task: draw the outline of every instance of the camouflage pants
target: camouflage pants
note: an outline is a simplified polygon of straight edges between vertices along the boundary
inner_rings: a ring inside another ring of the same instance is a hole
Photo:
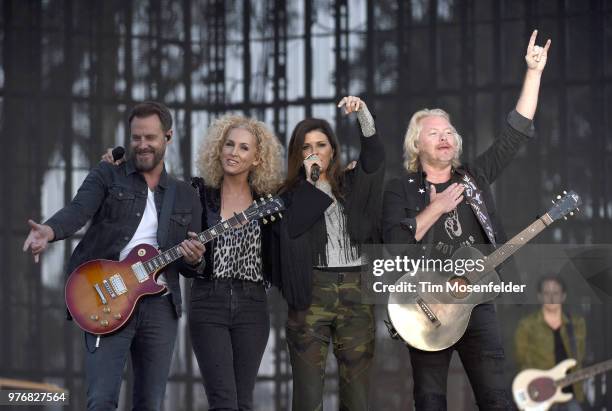
[[[313,300],[309,309],[302,311],[290,310],[286,328],[293,378],[293,411],[319,411],[323,409],[323,393],[326,361],[330,340],[333,344],[334,354],[338,363],[339,385],[339,410],[344,411],[364,411],[368,409],[369,374],[374,352],[375,323],[373,306],[361,303],[359,272],[347,273],[315,271],[313,275]]]

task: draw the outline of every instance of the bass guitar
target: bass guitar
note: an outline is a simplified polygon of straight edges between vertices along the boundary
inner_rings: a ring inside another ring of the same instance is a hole
[[[556,403],[566,402],[572,399],[572,394],[562,392],[562,389],[575,383],[612,369],[612,359],[591,366],[566,375],[568,370],[576,365],[576,360],[572,359],[566,359],[549,370],[527,369],[522,371],[514,378],[512,386],[512,391],[515,402],[517,406],[520,410],[531,411],[546,411]]]
[[[118,330],[128,321],[140,299],[145,296],[159,294],[166,291],[166,287],[157,283],[156,279],[166,266],[183,257],[178,245],[160,253],[153,245],[141,244],[134,247],[122,261],[116,261],[100,259],[84,263],[75,269],[68,278],[65,288],[65,299],[67,307],[77,325],[85,331],[97,335],[108,334]],[[211,241],[223,233],[256,219],[261,219],[267,224],[266,216],[275,221],[274,215],[284,211],[284,204],[279,197],[268,196],[257,201],[247,209],[198,234],[197,239],[204,244]]]
[[[387,310],[390,321],[387,325],[393,338],[400,338],[412,347],[426,351],[439,351],[454,345],[464,334],[474,307],[497,297],[500,292],[495,289],[501,282],[495,268],[547,227],[555,221],[573,213],[581,203],[579,196],[572,191],[558,198],[550,210],[502,246],[486,257],[474,247],[460,247],[452,256],[453,260],[482,261],[482,271],[474,269],[458,275],[454,272],[420,271],[405,274],[395,283],[399,290],[403,284],[412,283],[420,284],[430,283],[426,290],[422,291],[422,287],[417,287],[418,291],[410,294],[390,293]]]

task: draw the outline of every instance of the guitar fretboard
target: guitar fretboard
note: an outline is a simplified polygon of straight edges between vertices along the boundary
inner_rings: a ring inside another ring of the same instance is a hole
[[[577,371],[570,374],[565,377],[555,381],[555,385],[559,387],[564,387],[575,383],[582,380],[604,372],[612,369],[612,359],[605,361],[583,369]]]
[[[222,234],[245,223],[249,220],[244,213],[239,213],[198,234],[197,238],[201,243],[205,244]],[[151,259],[142,263],[149,275],[161,269],[182,257],[183,257],[178,245],[163,252]]]
[[[485,268],[485,272],[488,272],[494,269],[512,255],[524,245],[536,236],[554,221],[546,214],[545,214],[516,235],[506,243],[498,248],[488,256],[486,257]],[[477,272],[471,272],[465,275],[471,282],[477,282],[481,273]]]

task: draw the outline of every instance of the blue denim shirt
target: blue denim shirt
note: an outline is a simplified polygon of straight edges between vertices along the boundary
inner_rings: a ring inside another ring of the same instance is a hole
[[[118,260],[120,251],[126,246],[136,231],[146,207],[148,185],[143,176],[136,170],[132,160],[117,166],[103,161],[90,171],[72,201],[45,222],[55,233],[54,241],[65,239],[73,234],[91,220],[91,224],[84,236],[72,254],[66,270],[67,274],[83,263],[93,259],[105,259]],[[160,249],[165,250],[179,243],[187,237],[187,231],[200,232],[202,211],[196,191],[187,183],[176,180],[176,196],[170,218],[165,244],[160,244]],[[181,296],[178,273],[190,276],[194,276],[194,269],[179,259],[167,267],[164,272],[178,316],[181,311]],[[164,169],[154,195],[159,219],[164,196],[171,178]]]

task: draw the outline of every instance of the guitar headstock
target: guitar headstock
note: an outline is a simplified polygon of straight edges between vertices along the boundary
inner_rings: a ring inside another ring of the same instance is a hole
[[[246,210],[243,212],[249,221],[262,218],[265,225],[268,221],[267,216],[271,221],[275,221],[275,215],[278,215],[279,219],[283,217],[281,211],[285,210],[284,203],[280,197],[269,194],[265,198],[263,197],[258,200],[255,200],[253,204]]]
[[[567,219],[567,215],[573,216],[575,211],[579,211],[578,206],[580,206],[582,202],[580,196],[576,192],[572,191],[567,192],[563,190],[563,195],[558,195],[556,199],[552,201],[554,205],[547,213],[553,221],[555,221],[562,218]]]

